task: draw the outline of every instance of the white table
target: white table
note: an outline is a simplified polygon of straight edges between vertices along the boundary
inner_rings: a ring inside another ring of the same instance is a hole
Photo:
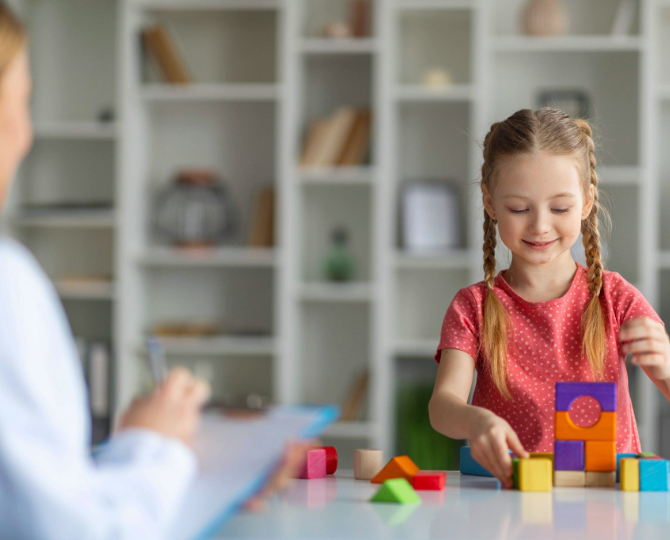
[[[423,502],[417,505],[405,505],[367,502],[380,485],[354,480],[352,471],[341,471],[334,477],[316,480],[296,480],[290,490],[271,499],[267,512],[259,514],[241,513],[226,524],[215,538],[339,538],[535,539],[606,540],[618,538],[670,539],[670,493],[641,492],[634,493],[602,488],[556,488],[550,493],[526,493],[515,490],[502,490],[495,479],[461,475],[457,472],[448,472],[447,487],[443,492],[419,492]]]

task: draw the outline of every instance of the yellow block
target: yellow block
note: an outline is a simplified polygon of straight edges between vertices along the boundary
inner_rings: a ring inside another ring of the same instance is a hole
[[[553,472],[554,464],[554,453],[552,452],[531,452],[530,454],[530,458],[533,459],[549,459],[551,462],[552,466],[552,470]]]
[[[584,428],[573,423],[568,412],[558,410],[555,414],[555,440],[601,441],[616,441],[616,412],[601,412],[600,419],[592,426]]]
[[[529,459],[519,459],[518,469],[519,485],[519,489],[522,491],[543,492],[552,490],[552,465],[550,459],[538,458],[531,458]]]
[[[624,491],[640,491],[639,463],[639,460],[635,458],[622,458],[620,461],[620,479],[621,489]]]

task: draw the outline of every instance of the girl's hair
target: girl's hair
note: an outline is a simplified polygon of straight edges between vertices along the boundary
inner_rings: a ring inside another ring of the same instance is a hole
[[[598,218],[599,210],[607,217],[607,213],[599,204],[598,186],[592,129],[586,120],[572,119],[560,110],[546,107],[535,111],[527,109],[519,110],[504,121],[493,124],[484,141],[481,187],[492,194],[496,184],[496,177],[502,160],[509,156],[544,152],[554,155],[571,157],[577,162],[586,196],[591,184],[594,188],[594,204],[588,217],[582,221],[581,228],[588,272],[589,290],[592,296],[582,316],[582,350],[586,353],[593,376],[599,378],[603,376],[606,339],[605,319],[599,300],[603,284],[603,264],[601,258]],[[483,348],[494,383],[504,397],[511,397],[507,382],[507,368],[508,334],[511,330],[508,313],[494,292],[495,266],[495,249],[497,241],[497,224],[484,209],[484,239],[483,248],[485,281],[487,288],[483,318]]]
[[[0,76],[4,74],[6,70],[21,49],[25,46],[26,40],[26,33],[23,26],[3,0],[0,0]]]

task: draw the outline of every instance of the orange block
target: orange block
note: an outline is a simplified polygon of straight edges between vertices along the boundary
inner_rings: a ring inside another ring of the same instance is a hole
[[[420,470],[408,456],[393,457],[382,470],[375,476],[371,480],[372,483],[382,483],[389,479],[404,478],[412,485],[414,475]]]
[[[588,472],[609,472],[616,471],[616,441],[585,441],[585,470]]]
[[[555,440],[562,440],[597,441],[616,441],[616,412],[601,412],[600,418],[593,426],[587,427],[580,427],[573,423],[569,416],[569,412],[557,411],[555,414]]]

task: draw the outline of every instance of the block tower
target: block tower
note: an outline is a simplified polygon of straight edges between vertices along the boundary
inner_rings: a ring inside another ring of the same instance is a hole
[[[616,383],[591,382],[556,382],[555,438],[554,457],[554,486],[614,486],[616,479],[617,462],[616,445],[616,419],[617,387]],[[594,425],[587,427],[577,426],[570,418],[569,411],[574,400],[583,396],[593,397],[600,404],[601,412],[599,419]]]

